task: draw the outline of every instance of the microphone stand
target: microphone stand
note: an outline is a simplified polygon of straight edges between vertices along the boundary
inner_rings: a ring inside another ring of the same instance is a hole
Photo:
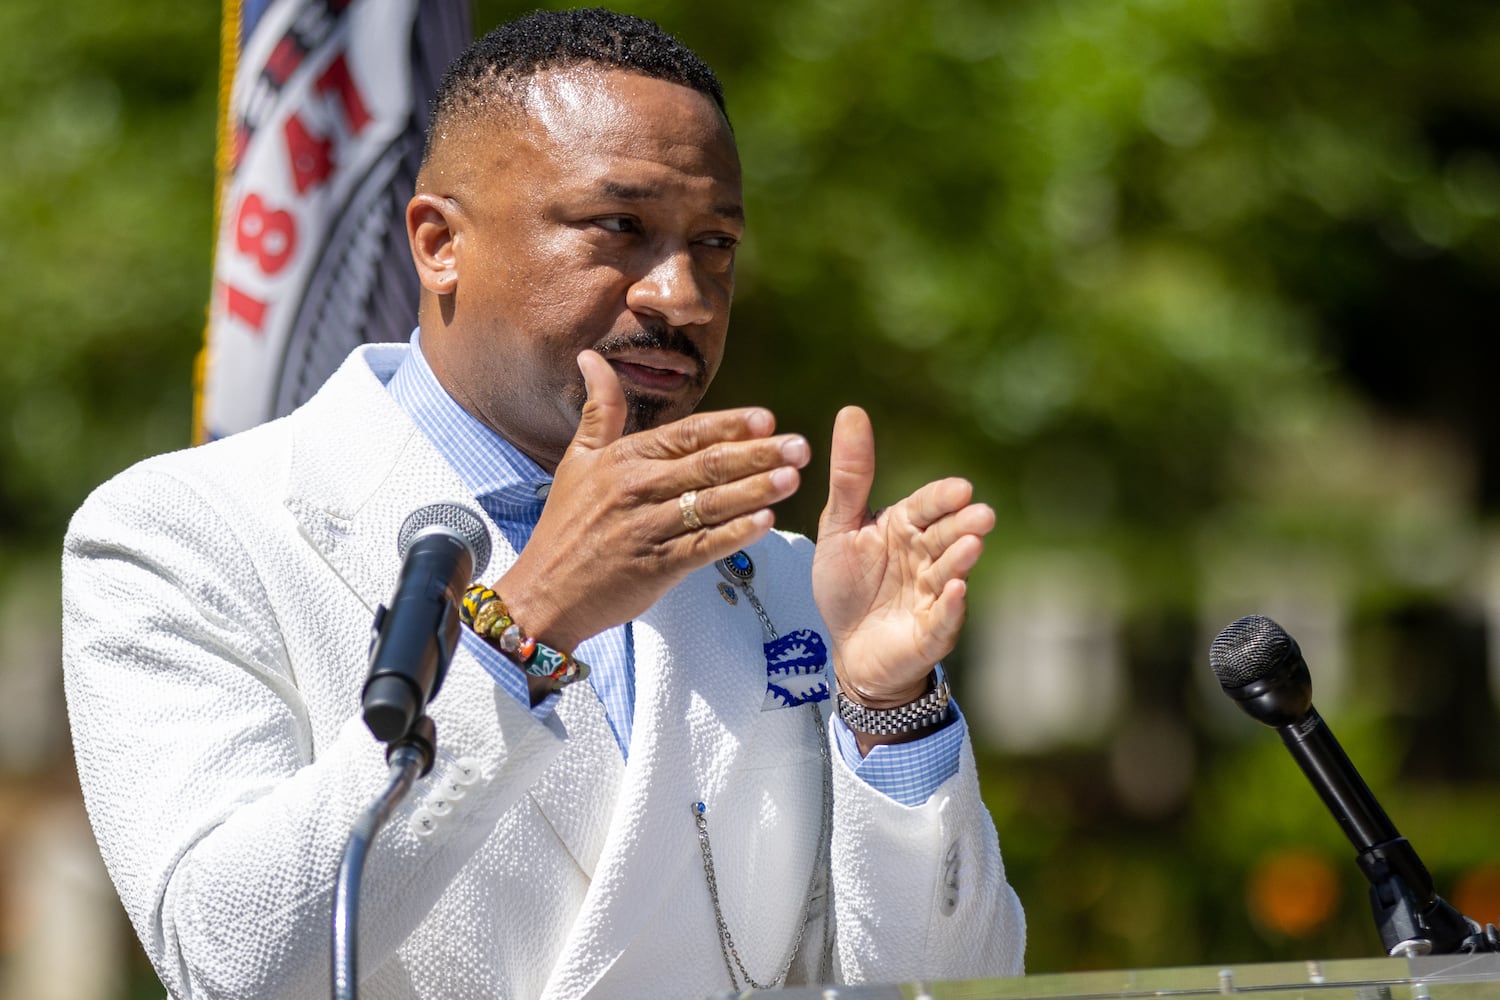
[[[1389,955],[1408,959],[1429,954],[1473,954],[1500,950],[1500,934],[1492,924],[1482,928],[1434,892],[1427,870],[1410,844],[1403,836],[1385,843],[1375,845],[1357,855],[1357,863],[1370,884],[1370,901],[1376,926]]]
[[[1308,708],[1305,717],[1294,724],[1278,727],[1284,743],[1358,851],[1355,858],[1368,883],[1374,922],[1389,956],[1409,958],[1432,954],[1466,954],[1500,951],[1500,935],[1491,924],[1482,928],[1436,894],[1431,876],[1412,845],[1397,830],[1358,775],[1341,746],[1313,707]]]
[[[332,930],[332,995],[335,1000],[358,1000],[357,953],[360,885],[367,853],[377,833],[410,790],[418,777],[424,776],[432,767],[435,751],[435,725],[424,713],[416,719],[408,733],[390,743],[387,754],[389,777],[387,786],[355,821],[345,846],[338,875]]]
[[[1210,664],[1224,691],[1251,717],[1278,730],[1288,750],[1355,848],[1358,865],[1368,881],[1375,922],[1388,955],[1410,959],[1434,953],[1450,954],[1500,951],[1500,931],[1466,917],[1435,893],[1431,876],[1409,842],[1398,832],[1312,704],[1312,678],[1298,645],[1281,626],[1265,616],[1244,616],[1221,631],[1210,649]]]

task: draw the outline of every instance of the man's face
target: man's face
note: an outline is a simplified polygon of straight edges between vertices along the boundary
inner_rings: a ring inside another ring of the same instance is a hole
[[[452,248],[456,282],[438,309],[423,310],[423,346],[438,376],[458,401],[549,470],[559,461],[576,428],[585,393],[575,356],[590,347],[610,361],[630,404],[629,432],[687,416],[702,398],[722,359],[733,288],[734,249],[744,230],[739,158],[726,122],[711,99],[687,87],[622,71],[585,66],[541,72],[532,77],[523,108],[496,111],[489,122],[447,137],[424,171],[422,190],[449,197],[458,208]]]

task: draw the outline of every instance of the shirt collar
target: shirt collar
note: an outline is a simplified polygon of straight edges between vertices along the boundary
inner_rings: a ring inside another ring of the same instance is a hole
[[[553,478],[517,448],[462,407],[441,384],[421,353],[419,330],[412,331],[410,351],[387,384],[387,390],[460,477],[476,498],[488,498],[494,506],[513,510],[516,517],[534,521],[540,513]]]

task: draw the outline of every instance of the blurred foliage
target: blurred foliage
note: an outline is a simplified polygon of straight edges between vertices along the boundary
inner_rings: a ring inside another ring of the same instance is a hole
[[[1011,558],[1060,548],[1105,553],[1119,570],[1133,649],[1135,697],[1162,692],[1192,741],[1192,795],[1160,816],[1136,817],[1109,790],[1105,746],[1032,757],[990,755],[982,768],[1011,873],[1030,914],[1033,971],[1375,954],[1379,949],[1349,848],[1272,736],[1200,697],[1203,567],[1242,551],[1318,553],[1338,566],[1360,636],[1359,688],[1340,736],[1445,887],[1489,856],[1496,812],[1493,702],[1455,681],[1425,702],[1402,684],[1401,607],[1447,605],[1482,568],[1485,521],[1500,502],[1500,423],[1489,400],[1500,298],[1500,10],[1489,0],[1422,5],[1392,0],[766,0],[738,5],[642,0],[630,8],[677,33],[722,73],[745,165],[749,220],[730,353],[709,404],[765,403],[820,448],[839,404],[861,402],[875,416],[886,497],[954,471],[972,477],[1003,525],[975,581],[977,594]],[[188,443],[192,367],[208,289],[219,8],[211,4],[10,1],[0,7],[0,209],[8,222],[0,234],[0,574],[18,558],[52,560],[67,517],[92,486],[142,456]],[[1332,919],[1289,935],[1256,920],[1245,893],[1308,860],[1323,857],[1335,891]],[[780,524],[812,531],[822,494],[817,461]],[[480,31],[531,6],[476,1]],[[1455,704],[1473,754],[1441,753]],[[1446,665],[1433,654],[1422,676],[1440,679]]]
[[[216,99],[218,10],[212,5],[82,3],[57,5],[26,2],[1,6],[0,115],[6,126],[0,149],[0,212],[7,221],[0,239],[0,327],[7,335],[0,363],[0,546],[54,548],[69,515],[92,486],[142,456],[188,443],[183,417],[191,399],[191,363],[204,313],[212,203],[213,118]]]

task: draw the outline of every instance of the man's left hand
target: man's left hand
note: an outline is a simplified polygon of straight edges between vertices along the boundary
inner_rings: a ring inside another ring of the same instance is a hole
[[[836,419],[831,446],[829,499],[821,518],[812,574],[815,600],[829,631],[840,689],[849,697],[871,708],[889,708],[909,703],[924,695],[931,668],[953,650],[965,615],[967,577],[982,552],[984,538],[995,526],[995,513],[988,505],[972,502],[972,484],[961,478],[948,478],[929,483],[899,502],[872,515],[868,505],[874,475],[875,449],[872,425],[864,410],[853,406],[842,409]]]

